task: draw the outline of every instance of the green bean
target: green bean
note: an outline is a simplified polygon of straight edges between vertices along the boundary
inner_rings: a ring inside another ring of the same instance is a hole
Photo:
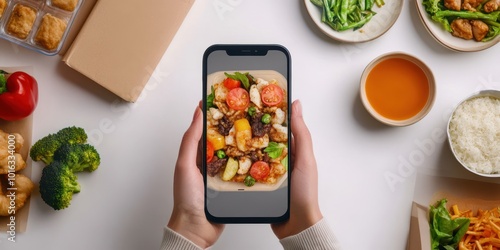
[[[374,14],[372,13],[368,14],[364,19],[358,22],[349,24],[350,25],[342,26],[342,28],[340,30],[342,31],[352,29],[358,28],[365,24],[369,21],[370,21]]]
[[[333,20],[333,18],[332,11],[330,9],[329,0],[323,0],[323,2],[324,8],[323,8],[325,12],[327,20],[330,22],[334,21]]]
[[[319,7],[323,7],[323,3],[322,0],[311,0],[311,2],[315,5]]]
[[[371,10],[375,4],[379,7],[383,6],[385,4],[384,0],[309,0],[315,5],[321,8],[322,11],[321,16],[321,21],[337,31],[343,31],[351,29],[355,30],[360,28],[370,20],[376,13]]]
[[[365,10],[371,10],[372,6],[373,8],[374,0],[366,0],[365,2],[366,6]]]
[[[360,0],[359,3],[360,10],[365,10],[366,8],[366,1],[364,0]]]
[[[480,12],[465,11],[461,11],[441,10],[443,11],[439,11],[434,15],[437,17],[457,17],[469,19],[480,19],[484,20],[497,21],[500,12],[493,12],[489,14],[485,14]]]
[[[349,0],[342,0],[340,12],[339,18],[341,23],[344,24],[348,23],[347,22],[347,13],[349,6]]]

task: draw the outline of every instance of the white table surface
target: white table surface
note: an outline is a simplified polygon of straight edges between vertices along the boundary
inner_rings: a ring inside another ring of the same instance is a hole
[[[369,249],[400,250],[405,248],[409,229],[410,210],[417,173],[478,179],[462,169],[453,157],[443,134],[452,108],[461,100],[477,90],[489,88],[500,89],[500,75],[498,60],[500,45],[480,52],[462,53],[449,50],[437,43],[427,32],[418,17],[413,1],[405,1],[400,17],[388,33],[373,41],[360,44],[339,43],[322,34],[307,14],[302,0],[202,0],[195,3],[137,103],[128,103],[66,66],[58,56],[45,56],[14,45],[4,40],[0,41],[0,66],[32,66],[40,88],[40,101],[34,116],[33,141],[66,126],[76,125],[85,128],[102,156],[102,163],[97,172],[78,176],[83,191],[75,196],[70,207],[61,211],[54,211],[43,202],[37,193],[32,199],[27,232],[17,235],[17,243],[7,242],[5,233],[0,235],[0,249],[158,249],[162,238],[163,228],[169,218],[173,203],[172,194],[173,171],[181,136],[190,123],[193,111],[201,98],[202,54],[208,46],[218,43],[277,43],[286,46],[292,54],[292,70],[293,98],[302,100],[306,122],[312,132],[319,171],[320,208],[345,249]],[[364,67],[378,55],[392,51],[400,51],[416,55],[432,69],[437,83],[437,96],[433,109],[423,120],[409,127],[395,128],[380,124],[365,111],[358,96],[359,79]],[[268,225],[229,225],[213,249],[281,249]],[[41,173],[41,164],[34,163],[32,176],[37,184]]]

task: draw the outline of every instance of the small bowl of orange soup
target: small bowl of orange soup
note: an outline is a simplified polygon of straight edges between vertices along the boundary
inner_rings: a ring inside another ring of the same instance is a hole
[[[368,64],[361,77],[360,93],[362,102],[365,107],[374,118],[383,123],[392,126],[408,126],[422,119],[430,110],[434,102],[435,94],[435,81],[432,72],[423,62],[411,55],[400,52],[394,52],[381,55]]]

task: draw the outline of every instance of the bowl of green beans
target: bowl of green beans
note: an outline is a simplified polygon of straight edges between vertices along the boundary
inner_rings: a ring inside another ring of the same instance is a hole
[[[336,40],[344,42],[366,42],[377,38],[381,36],[391,28],[398,18],[403,6],[403,0],[308,0],[304,0],[305,6],[312,20],[321,31],[328,36]]]

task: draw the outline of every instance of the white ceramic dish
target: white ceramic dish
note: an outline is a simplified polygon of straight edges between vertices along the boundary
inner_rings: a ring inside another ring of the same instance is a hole
[[[421,20],[426,30],[430,33],[432,37],[442,45],[447,48],[455,51],[466,52],[472,52],[484,50],[493,46],[497,44],[500,40],[500,36],[498,36],[494,39],[490,41],[486,42],[478,42],[474,40],[466,40],[461,38],[455,37],[444,29],[437,23],[432,20],[425,10],[425,8],[422,3],[422,0],[414,0],[417,9]]]
[[[431,69],[423,62],[414,56],[401,52],[389,52],[378,57],[373,60],[367,65],[362,74],[360,82],[360,97],[363,104],[367,111],[377,120],[387,125],[396,127],[409,126],[423,119],[430,111],[434,103],[436,92],[435,80]],[[429,95],[425,106],[414,116],[405,120],[396,120],[390,119],[381,115],[373,108],[368,99],[366,91],[366,83],[368,76],[373,68],[383,61],[392,58],[397,58],[406,60],[411,62],[417,66],[423,71],[427,78],[427,82],[429,86]]]
[[[326,24],[321,21],[321,9],[317,6],[310,2],[310,0],[304,0],[305,5],[308,12],[314,22],[320,29],[323,32],[330,37],[338,41],[354,43],[359,42],[365,42],[373,40],[381,36],[391,28],[399,16],[403,5],[404,0],[385,0],[385,5],[380,8],[374,5],[373,9],[377,14],[367,23],[360,29],[355,31],[351,30],[340,32],[334,30]]]
[[[463,103],[474,98],[479,97],[483,97],[488,96],[500,99],[500,91],[496,90],[484,90],[474,94],[460,102],[455,108],[454,111],[450,117],[450,118],[447,125],[447,130],[448,142],[452,151],[453,154],[457,160],[464,168],[473,173],[480,176],[489,177],[500,177],[500,173],[496,174],[492,174],[480,173],[475,171],[471,169],[458,157],[456,152],[453,146],[450,134],[450,123],[456,109]]]
[[[286,180],[288,175],[288,171],[280,177],[275,184],[265,184],[256,182],[252,187],[246,187],[243,183],[227,181],[223,181],[220,176],[215,176],[213,177],[207,176],[207,184],[208,188],[219,191],[273,191],[279,188],[288,186]],[[256,78],[261,78],[268,81],[275,79],[282,88],[288,91],[287,88],[287,81],[285,77],[277,71],[269,70],[229,70],[225,71],[219,71],[208,75],[207,80],[207,93],[210,93],[210,89],[212,85],[222,82],[226,77],[223,72],[233,72],[231,71],[247,72]]]

